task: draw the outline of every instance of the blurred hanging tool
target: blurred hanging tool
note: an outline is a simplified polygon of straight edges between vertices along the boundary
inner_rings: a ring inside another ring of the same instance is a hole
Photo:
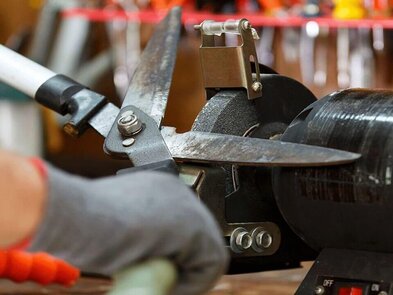
[[[316,48],[316,59],[315,63],[314,82],[315,86],[323,87],[326,85],[327,77],[328,50],[329,44],[328,40],[329,34],[329,27],[325,26],[320,26],[319,41]]]
[[[299,57],[300,36],[300,32],[299,28],[295,27],[285,27],[281,30],[282,34],[282,50],[285,62],[288,63],[294,63],[298,61]],[[276,16],[279,17],[297,16],[301,15],[302,7],[298,0],[292,0],[286,5],[289,5],[285,11],[282,11]]]
[[[262,28],[260,35],[261,37],[259,41],[256,46],[256,49],[259,60],[259,62],[269,67],[274,67],[274,52],[273,48],[274,46],[274,42],[275,28],[273,27],[266,26]],[[265,15],[272,16],[277,16],[283,9],[283,5],[281,0],[258,0],[261,9],[264,11]]]
[[[375,25],[372,29],[373,45],[373,47],[376,52],[377,53],[381,53],[384,49],[385,45],[384,38],[384,29],[383,27],[379,25]]]
[[[286,63],[295,63],[298,59],[299,55],[300,33],[298,29],[297,28],[287,27],[289,28],[284,28],[282,31],[282,48],[284,59]]]
[[[67,8],[77,7],[77,2],[73,0],[68,1],[60,0],[46,0],[43,4],[41,10],[35,30],[34,37],[29,54],[29,57],[35,61],[41,64],[46,64],[50,51],[53,36],[55,31],[59,13],[62,9]]]
[[[102,78],[104,74],[109,72],[112,67],[112,52],[109,48],[109,50],[105,50],[99,53],[90,60],[84,62],[78,70],[74,75],[75,79],[82,84],[88,86],[89,88],[93,88],[97,86],[97,84]]]
[[[351,55],[350,60],[350,86],[353,87],[370,88],[374,86],[374,79],[375,65],[373,53],[371,46],[370,33],[370,28],[358,28],[357,35],[356,46]]]
[[[385,42],[391,42],[390,38],[385,38],[386,33],[392,29],[387,29],[385,30],[383,26],[376,24],[372,28],[372,41],[373,47],[375,54],[375,67],[379,70],[375,73],[376,75],[375,81],[378,82],[373,86],[377,87],[381,87],[383,85],[390,84],[389,80],[391,76],[390,72],[391,64],[386,60],[391,60],[391,54],[389,57],[389,46],[385,45]],[[369,14],[377,18],[387,18],[391,17],[391,5],[393,4],[391,1],[377,0],[371,0],[373,7],[366,7]]]
[[[289,63],[293,63],[297,61],[299,57],[299,51],[300,37],[299,30],[296,28],[286,28],[282,30],[282,49],[284,56],[285,62]]]
[[[306,25],[302,27],[301,31],[300,48],[300,67],[301,71],[302,79],[305,84],[310,85],[314,82],[314,71],[315,73],[314,59],[315,41],[319,34],[320,28],[317,22],[313,21],[308,21]]]
[[[328,43],[329,29],[327,26],[321,26],[316,22],[310,20],[302,30],[301,46],[300,47],[302,57],[301,58],[301,65],[302,75],[305,83],[313,84],[323,88],[326,84],[327,76]],[[302,13],[304,17],[317,17],[322,15],[322,2],[318,0],[309,0],[303,7]],[[317,43],[317,38],[320,41]],[[309,60],[306,59],[308,55]]]
[[[341,89],[348,88],[350,83],[349,70],[349,54],[350,50],[349,43],[349,28],[339,28],[337,31],[337,69],[338,73],[337,78],[338,87]]]
[[[300,64],[302,79],[305,84],[309,85],[314,82],[314,75],[315,71],[314,60],[315,42],[320,32],[320,28],[318,23],[314,21],[309,21],[303,26],[301,30],[300,49]],[[303,7],[302,15],[307,18],[318,17],[321,13],[320,8],[320,4],[319,0],[307,0]]]
[[[350,69],[349,65],[350,53],[350,32],[348,28],[339,28],[337,32],[337,54],[338,84],[339,88],[348,88],[350,85],[350,75],[349,73]],[[333,11],[333,17],[337,19],[357,19],[365,17],[365,11],[362,5],[361,0],[335,0],[335,7]]]
[[[389,17],[391,14],[390,2],[387,0],[369,0],[365,2],[366,8],[369,16],[378,18]],[[374,25],[372,28],[373,43],[373,47],[376,53],[381,53],[384,48],[384,28],[379,25]]]
[[[126,92],[131,78],[139,62],[140,52],[140,22],[129,22],[125,19],[117,19],[107,23],[107,28],[112,48],[112,52],[114,64],[114,83],[121,101],[124,97]],[[128,12],[137,12],[139,9],[133,0],[110,0],[106,9],[109,10],[118,10],[122,11],[126,14]]]
[[[364,27],[365,28],[359,27],[357,30],[357,37],[354,43],[356,47],[351,55],[350,61],[351,77],[351,87],[356,87],[369,88],[374,87],[375,83],[374,75],[375,71],[375,64],[374,55],[371,44],[372,43],[371,36],[371,29]],[[370,15],[377,15],[380,1],[376,0],[371,2],[372,7],[368,10]],[[364,15],[366,15],[366,8],[368,7],[363,7],[364,11]]]
[[[69,19],[63,19],[60,14],[63,10],[81,7],[98,7],[98,1],[78,0],[48,0],[43,3],[29,54],[30,58],[39,63],[45,65],[49,63],[49,67],[53,68],[61,72],[71,75],[77,80],[82,79],[83,83],[92,88],[98,80],[110,67],[111,61],[108,53],[103,53],[81,65],[82,56],[85,52],[85,45],[89,35],[89,21],[73,17]],[[60,25],[58,33],[55,32],[60,18]],[[54,48],[52,53],[52,43]],[[51,59],[48,61],[48,55]]]
[[[338,84],[340,88],[355,87],[369,87],[372,85],[374,68],[373,54],[371,49],[369,36],[370,30],[367,28],[359,28],[357,32],[346,28],[338,29],[337,51],[338,57]],[[366,17],[366,11],[361,0],[336,0],[333,12],[333,17],[339,19],[360,19]],[[354,47],[351,51],[350,44],[350,37],[355,38]]]
[[[86,43],[90,30],[90,21],[83,17],[73,17],[71,18],[61,18],[60,23],[59,30],[56,37],[51,55],[48,64],[49,68],[57,72],[74,77],[80,66],[82,56],[86,47]],[[90,7],[89,1],[81,0],[62,0],[70,2],[68,7]]]
[[[314,81],[314,74],[315,70],[314,63],[314,54],[315,40],[318,36],[319,32],[319,25],[313,21],[309,21],[306,25],[302,27],[301,31],[300,40],[300,69],[302,77],[303,82],[307,85],[311,85]]]
[[[256,50],[259,62],[260,63],[265,65],[269,67],[273,67],[274,65],[274,54],[273,50],[274,40],[275,28],[273,27],[263,27],[261,31],[261,36],[259,41],[256,46]]]

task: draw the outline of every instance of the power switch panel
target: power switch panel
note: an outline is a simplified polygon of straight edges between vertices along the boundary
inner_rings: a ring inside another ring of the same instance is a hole
[[[361,280],[351,280],[351,279],[323,276],[318,276],[314,291],[314,295],[389,295],[390,285],[391,284],[383,282],[377,282]]]
[[[321,252],[295,294],[296,295],[389,295],[393,295],[393,253],[387,253],[363,251],[346,249],[336,249],[325,248]]]

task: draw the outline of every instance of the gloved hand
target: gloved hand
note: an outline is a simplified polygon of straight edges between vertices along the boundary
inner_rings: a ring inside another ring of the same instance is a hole
[[[95,180],[90,180],[66,174],[52,167],[48,167],[48,202],[45,216],[34,238],[29,251],[45,251],[69,262],[85,271],[110,275],[125,267],[152,257],[166,257],[172,260],[178,268],[179,280],[173,294],[180,295],[200,294],[208,290],[225,269],[227,264],[227,255],[220,230],[210,213],[191,191],[174,176],[152,172],[138,172]]]

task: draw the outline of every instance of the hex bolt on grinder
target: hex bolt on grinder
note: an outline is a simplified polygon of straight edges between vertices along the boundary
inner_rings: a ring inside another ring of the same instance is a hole
[[[393,294],[393,200],[392,176],[393,152],[393,90],[348,89],[331,94],[319,100],[302,84],[267,67],[259,64],[254,43],[257,33],[246,19],[222,22],[206,21],[195,27],[201,34],[202,42],[200,53],[207,99],[207,103],[197,117],[191,131],[177,135],[175,128],[160,126],[165,112],[180,31],[180,9],[175,7],[159,25],[144,51],[120,109],[108,102],[105,97],[64,76],[58,75],[0,45],[0,80],[35,98],[39,103],[63,115],[69,114],[70,118],[64,129],[69,134],[79,136],[88,128],[93,128],[105,138],[104,150],[109,156],[129,160],[131,168],[118,172],[132,175],[132,171],[143,169],[164,171],[176,174],[194,189],[200,199],[207,205],[218,221],[232,257],[229,273],[239,273],[299,267],[302,261],[316,259],[315,263],[299,288],[296,294]],[[215,46],[215,37],[224,34],[236,34],[240,40],[238,46],[230,47]],[[162,68],[162,60],[168,66]]]

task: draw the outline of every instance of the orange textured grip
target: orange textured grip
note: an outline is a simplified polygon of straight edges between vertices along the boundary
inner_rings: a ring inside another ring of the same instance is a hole
[[[44,253],[36,253],[32,254],[27,252],[15,250],[5,250],[0,252],[0,277],[8,279],[17,282],[33,281],[42,285],[53,284],[60,284],[66,286],[70,286],[74,284],[80,276],[80,271],[76,268],[67,263],[48,254]]]
[[[70,286],[76,283],[77,280],[80,276],[80,271],[76,268],[62,260],[58,260],[57,263],[57,272],[56,276],[55,283],[67,286]]]
[[[30,276],[31,280],[38,283],[42,285],[47,285],[55,281],[57,274],[57,264],[55,260],[49,255],[45,253],[36,253],[33,258],[33,263]]]
[[[33,262],[32,255],[26,252],[20,251],[8,251],[6,254],[6,264],[3,276],[4,277],[16,282],[22,282],[28,280],[29,278]]]

